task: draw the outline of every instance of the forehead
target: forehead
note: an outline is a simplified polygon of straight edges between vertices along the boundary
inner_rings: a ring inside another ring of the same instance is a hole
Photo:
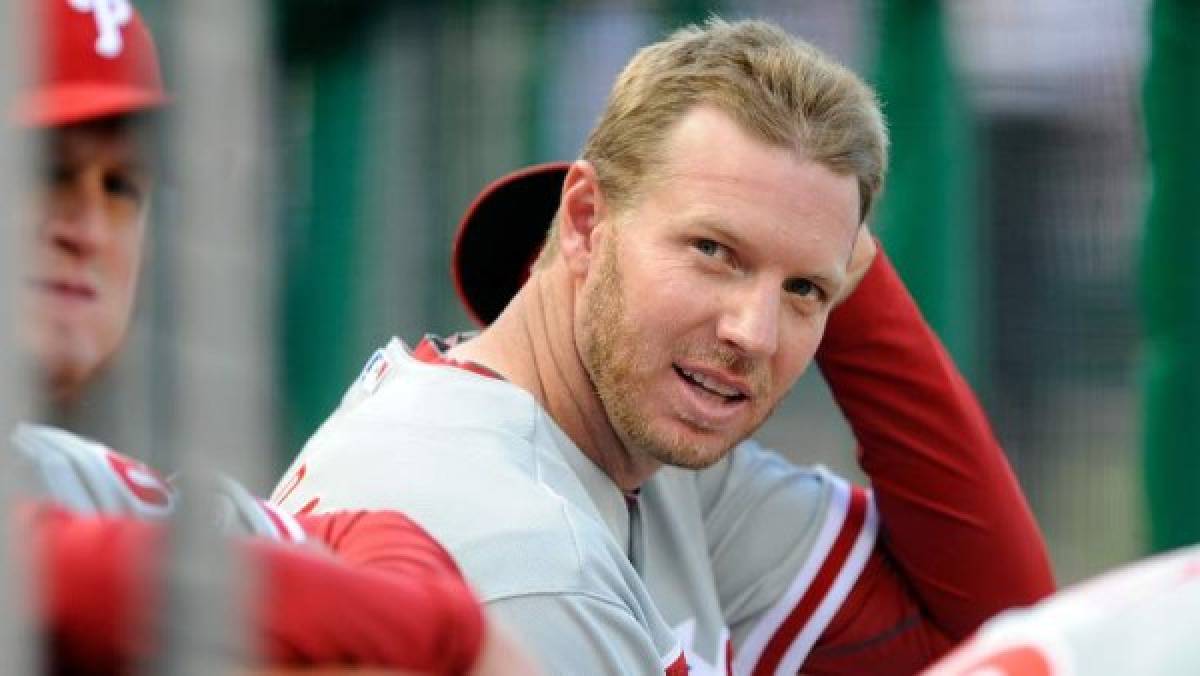
[[[848,251],[858,228],[858,184],[853,175],[842,175],[806,158],[796,149],[772,146],[746,133],[733,119],[712,107],[700,107],[683,116],[664,141],[661,165],[647,186],[645,196],[663,203],[668,213],[689,220],[715,220],[737,229],[777,231],[791,244],[817,238]]]
[[[99,160],[128,165],[132,168],[143,168],[152,160],[151,127],[142,117],[128,116],[115,116],[87,122],[48,128],[42,135],[43,148],[47,157],[62,162],[78,163]]]

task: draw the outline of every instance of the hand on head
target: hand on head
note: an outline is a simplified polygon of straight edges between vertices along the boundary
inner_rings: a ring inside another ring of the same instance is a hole
[[[873,235],[865,224],[861,226],[855,241],[852,255],[847,272],[847,283],[842,294],[838,300],[839,304],[847,299],[854,291],[865,276],[877,256],[878,246]]]

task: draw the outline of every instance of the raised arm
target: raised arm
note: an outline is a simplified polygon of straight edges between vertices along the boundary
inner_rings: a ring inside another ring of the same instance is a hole
[[[871,560],[805,665],[806,673],[833,673],[841,669],[878,665],[882,673],[904,673],[905,665],[926,663],[1002,609],[1032,603],[1055,590],[1045,545],[1020,488],[976,398],[916,306],[888,259],[881,252],[852,296],[832,314],[817,361],[859,443],[859,462],[870,478],[880,517],[880,536]]]

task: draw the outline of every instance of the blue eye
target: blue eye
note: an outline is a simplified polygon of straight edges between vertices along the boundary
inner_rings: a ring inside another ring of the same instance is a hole
[[[714,257],[718,255],[722,246],[715,241],[708,239],[698,239],[692,244],[698,251],[706,256]]]
[[[802,296],[807,296],[820,292],[820,289],[808,279],[800,278],[793,278],[786,281],[783,286],[786,293]]]

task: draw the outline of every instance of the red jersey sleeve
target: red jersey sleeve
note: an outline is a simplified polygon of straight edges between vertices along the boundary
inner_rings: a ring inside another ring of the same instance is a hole
[[[388,665],[440,674],[463,674],[474,664],[482,648],[484,625],[483,611],[449,554],[425,531],[400,513],[355,511],[299,517],[308,535],[326,544],[333,552],[340,569],[338,581],[320,581],[320,598],[305,598],[310,588],[323,572],[281,569],[277,575],[268,575],[273,594],[264,607],[268,626],[288,629],[287,635],[268,633],[268,654],[278,661],[317,663],[338,662],[338,655],[353,654],[356,662]],[[307,615],[308,621],[295,621]]]
[[[242,541],[243,552],[261,572],[252,617],[265,660],[274,665],[375,665],[434,674],[464,674],[475,662],[482,646],[483,613],[445,551],[412,522],[394,513],[349,512],[304,519],[313,536],[327,543],[336,555],[255,538]],[[152,655],[153,614],[161,584],[164,531],[161,525],[131,519],[83,517],[53,506],[25,510],[24,521],[31,526],[42,584],[42,623],[50,638],[52,659],[58,673],[119,673]]]
[[[1054,582],[1044,542],[1017,482],[977,400],[917,308],[882,250],[853,296],[832,313],[817,361],[858,441],[860,464],[869,476],[880,517],[879,542],[859,578],[805,663],[804,673],[910,673],[968,635],[987,618],[1008,607],[1030,604],[1054,591]]]
[[[158,605],[161,567],[155,566],[153,553],[160,550],[164,542],[162,525],[126,517],[83,516],[54,505],[24,505],[21,510],[21,529],[27,532],[34,556],[33,563],[40,589],[40,626],[47,637],[49,673],[112,674],[128,671],[131,665],[143,663],[154,655],[148,642],[154,631],[150,610]]]

